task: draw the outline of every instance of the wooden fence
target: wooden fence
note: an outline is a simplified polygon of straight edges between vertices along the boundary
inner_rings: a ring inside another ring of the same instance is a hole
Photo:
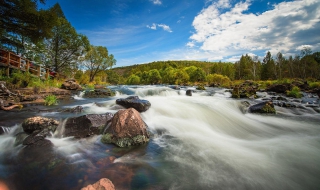
[[[19,56],[12,52],[1,49],[0,50],[0,67],[5,67],[7,72],[8,77],[10,73],[10,69],[17,69],[22,71],[27,72],[27,71],[34,75],[39,77],[42,78],[48,79],[49,77],[52,78],[56,77],[57,73],[53,72],[54,71],[47,69],[49,68],[43,68],[39,65],[25,58]]]

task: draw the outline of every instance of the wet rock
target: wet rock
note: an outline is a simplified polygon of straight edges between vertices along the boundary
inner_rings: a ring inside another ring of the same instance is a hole
[[[242,112],[242,113],[246,113],[246,112],[250,106],[250,103],[247,101],[241,101],[239,105],[239,107]]]
[[[65,137],[69,136],[73,136],[76,138],[83,138],[88,137],[92,135],[96,135],[101,134],[101,132],[105,126],[111,119],[114,115],[111,113],[107,113],[105,114],[89,114],[77,117],[69,118],[67,119],[64,132],[62,135]]]
[[[75,106],[77,107],[69,108],[68,108],[62,111],[63,112],[78,113],[84,112],[83,111],[83,107],[81,106]]]
[[[36,130],[40,130],[47,129],[52,132],[54,132],[58,126],[59,125],[59,121],[55,120],[56,119],[42,117],[38,116],[30,118],[29,118],[25,120],[22,124],[23,129],[26,133],[30,134],[34,132]]]
[[[130,109],[122,110],[118,111],[114,116],[111,121],[111,125],[106,130],[106,134],[104,134],[101,140],[104,143],[112,143],[120,147],[126,147],[134,145],[137,145],[145,143],[149,141],[149,134],[147,130],[147,126],[140,116],[139,112],[132,108],[128,108]]]
[[[31,147],[53,147],[53,145],[51,141],[45,138],[47,135],[47,133],[39,130],[36,130],[30,135],[24,139],[22,144],[25,145],[30,148]],[[46,130],[48,129],[43,129]]]
[[[274,105],[272,101],[265,101],[267,102],[263,102],[250,106],[248,111],[251,113],[268,113],[275,114],[276,112],[275,107],[274,109]]]
[[[101,179],[97,182],[91,185],[88,185],[88,186],[81,189],[82,190],[115,190],[115,188],[113,184],[110,180],[106,178],[103,178]]]
[[[97,89],[89,91],[85,91],[84,95],[82,96],[85,98],[103,98],[113,96],[116,94],[110,89],[106,88],[104,89]]]
[[[291,85],[289,84],[275,84],[273,85],[272,85],[266,88],[266,91],[270,92],[281,93],[287,93],[285,92],[291,89]]]
[[[116,100],[116,104],[123,106],[126,108],[133,108],[140,112],[142,112],[146,111],[150,108],[151,104],[148,100],[142,100],[137,96],[130,96],[124,99],[123,98],[119,99]]]
[[[29,135],[28,134],[24,132],[22,132],[18,133],[15,137],[17,138],[15,138],[15,142],[14,145],[17,146],[23,143],[23,142]]]
[[[188,96],[192,96],[192,90],[188,89],[186,92],[187,97]]]
[[[71,90],[80,90],[83,88],[73,79],[69,79],[65,81],[61,86],[62,89]]]

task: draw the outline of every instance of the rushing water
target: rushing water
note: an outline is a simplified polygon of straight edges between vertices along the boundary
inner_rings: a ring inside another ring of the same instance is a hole
[[[63,130],[63,125],[59,126],[58,131],[48,138],[54,145],[54,153],[44,151],[38,152],[30,152],[20,145],[15,147],[15,135],[22,131],[21,126],[22,120],[33,115],[57,118],[63,123],[66,118],[76,115],[57,112],[44,111],[47,107],[33,108],[26,108],[20,112],[1,112],[1,127],[5,127],[6,133],[0,136],[0,177],[14,189],[79,189],[104,177],[109,178],[115,185],[116,189],[298,189],[320,189],[320,114],[310,107],[288,108],[276,107],[277,115],[260,115],[247,113],[242,109],[240,100],[231,99],[230,94],[223,89],[217,89],[211,88],[206,91],[194,91],[192,96],[185,96],[186,89],[176,90],[167,87],[157,86],[140,86],[136,87],[118,86],[112,86],[113,90],[117,91],[116,97],[105,99],[85,99],[80,96],[76,96],[74,101],[61,103],[59,108],[73,107],[81,104],[84,108],[84,114],[93,113],[117,112],[118,108],[115,104],[116,98],[124,98],[130,95],[136,95],[151,102],[150,110],[140,114],[154,134],[149,143],[141,146],[121,149],[114,146],[100,143],[101,136],[96,136],[86,139],[76,140],[72,138],[62,138],[59,131]],[[256,103],[252,99],[249,103]]]

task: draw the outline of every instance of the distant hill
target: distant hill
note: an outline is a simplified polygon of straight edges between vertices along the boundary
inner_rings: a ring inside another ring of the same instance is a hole
[[[197,61],[183,60],[179,60],[177,61],[159,61],[148,63],[143,64],[139,64],[128,66],[113,68],[112,70],[121,76],[126,77],[133,73],[140,72],[148,71],[154,69],[161,70],[171,66],[171,67],[179,69],[191,66],[194,66],[202,68],[205,72],[206,73],[210,73],[210,68],[214,66],[214,65],[219,63],[217,62]]]

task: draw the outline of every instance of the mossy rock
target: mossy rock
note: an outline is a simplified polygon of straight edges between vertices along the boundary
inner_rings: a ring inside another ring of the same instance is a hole
[[[116,138],[112,135],[113,134],[107,133],[101,137],[101,142],[107,144],[111,144],[111,143],[123,148],[124,147],[129,147],[131,146],[143,144],[149,141],[149,138],[143,135],[138,135],[131,138],[126,137],[124,138]]]
[[[195,89],[200,90],[206,90],[204,86],[204,84],[199,84],[197,88]]]
[[[263,113],[270,114],[275,114],[276,112],[275,107],[274,109],[274,105],[272,101],[268,101],[266,102],[262,102],[249,107],[249,112],[252,113],[258,113],[265,114]]]

